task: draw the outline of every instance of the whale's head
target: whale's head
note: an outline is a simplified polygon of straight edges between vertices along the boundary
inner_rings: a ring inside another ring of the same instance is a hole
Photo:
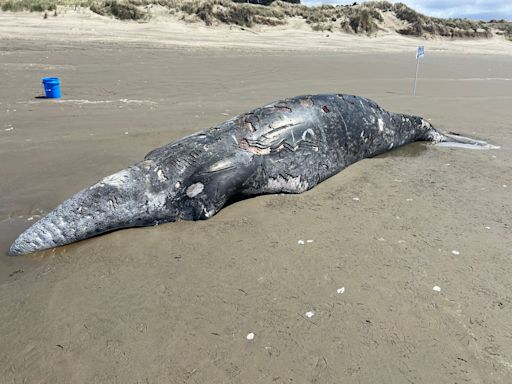
[[[129,227],[150,225],[162,222],[175,220],[177,212],[174,202],[180,189],[173,177],[168,176],[165,169],[160,169],[152,160],[146,160],[104,178],[90,187],[83,190],[63,203],[30,227],[17,238],[9,250],[9,255],[18,255],[51,248],[67,244],[114,230]]]

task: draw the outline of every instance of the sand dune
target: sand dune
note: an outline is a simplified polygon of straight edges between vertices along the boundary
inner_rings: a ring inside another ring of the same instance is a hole
[[[417,45],[424,45],[428,51],[452,54],[489,54],[512,55],[512,42],[502,37],[470,40],[422,39],[403,36],[390,30],[381,32],[374,37],[336,32],[315,32],[303,21],[298,19],[286,25],[273,27],[260,26],[250,29],[232,25],[218,25],[210,28],[202,23],[188,23],[166,14],[156,12],[151,21],[142,23],[117,20],[97,15],[86,9],[75,10],[62,8],[58,17],[50,17],[44,20],[39,13],[20,13],[0,12],[0,35],[4,41],[10,39],[23,39],[45,43],[45,41],[59,42],[64,45],[68,43],[116,43],[160,47],[207,48],[219,48],[239,50],[300,51],[326,51],[356,53],[384,53],[409,51],[414,56]]]

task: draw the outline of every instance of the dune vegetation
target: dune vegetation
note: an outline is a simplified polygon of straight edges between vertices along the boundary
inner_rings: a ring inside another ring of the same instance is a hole
[[[315,31],[325,31],[358,34],[371,36],[383,31],[391,31],[403,35],[427,38],[434,37],[475,39],[473,38],[490,38],[496,35],[500,35],[512,40],[512,23],[504,20],[494,20],[487,22],[456,18],[437,18],[424,15],[401,3],[392,3],[385,1],[370,1],[359,4],[347,5],[326,5],[311,7],[300,4],[298,0],[276,1],[268,0],[89,0],[0,0],[0,6],[3,11],[21,11],[42,12],[53,11],[56,16],[58,7],[86,7],[99,15],[112,17],[123,20],[148,21],[151,17],[153,7],[159,7],[167,9],[169,13],[187,22],[201,22],[209,26],[227,24],[250,28],[258,25],[275,26],[288,24],[292,19],[302,19]]]

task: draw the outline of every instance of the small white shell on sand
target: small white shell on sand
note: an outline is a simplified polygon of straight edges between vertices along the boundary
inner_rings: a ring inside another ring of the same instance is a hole
[[[313,311],[309,311],[305,313],[305,316],[308,318],[312,318],[315,314]]]
[[[356,201],[360,201],[360,198],[356,197],[353,197],[352,200]]]
[[[298,244],[300,245],[304,245],[305,244],[304,240],[300,239],[302,240],[298,240]]]
[[[252,333],[247,334],[246,339],[249,340],[253,340],[255,336],[255,334],[251,332]]]
[[[313,243],[314,241],[315,240],[309,239],[305,242],[309,243]]]
[[[342,288],[338,288],[337,291],[338,294],[343,294],[345,291],[345,287],[340,287]]]
[[[486,226],[485,225],[485,229],[490,230],[491,228],[492,227]]]
[[[440,292],[441,290],[442,289],[438,286],[435,286],[431,289],[433,289],[433,291]]]
[[[381,241],[383,241],[381,242],[387,241],[382,237],[381,237],[376,240]]]
[[[501,186],[503,186],[503,188],[507,188],[507,185],[505,184]]]
[[[460,252],[456,250],[453,250],[452,253],[454,255],[460,255]]]

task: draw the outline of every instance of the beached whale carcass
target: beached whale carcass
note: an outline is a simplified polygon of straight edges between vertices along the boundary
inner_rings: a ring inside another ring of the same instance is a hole
[[[273,103],[238,116],[216,126],[151,151],[141,162],[105,178],[67,200],[20,235],[10,248],[10,255],[23,254],[67,244],[121,228],[152,225],[179,220],[197,220],[212,218],[232,197],[274,193],[300,193],[312,188],[319,183],[361,159],[374,156],[413,141],[424,140],[435,142],[461,140],[439,132],[424,118],[385,111],[374,102],[362,97],[340,94],[295,97]]]

